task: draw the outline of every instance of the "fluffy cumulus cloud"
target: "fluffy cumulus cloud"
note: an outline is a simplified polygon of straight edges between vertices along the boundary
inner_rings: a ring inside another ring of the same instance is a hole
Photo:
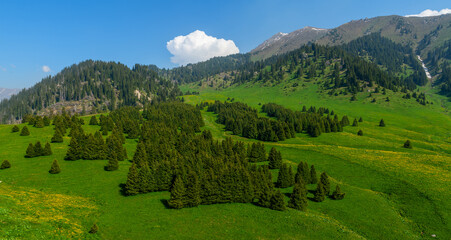
[[[195,63],[207,60],[213,57],[220,56],[227,56],[227,55],[239,53],[239,50],[235,44],[232,40],[219,39],[208,35],[204,32],[199,30],[197,30],[185,36],[178,36],[168,42],[167,43],[167,48],[170,53],[174,55],[171,59],[172,62],[181,65],[185,65],[189,63]]]
[[[411,15],[407,15],[404,17],[429,17],[443,15],[447,14],[451,14],[451,9],[446,8],[439,11],[427,9],[422,12],[418,14]]]
[[[42,71],[46,73],[50,72],[51,70],[49,66],[44,65],[43,67],[42,65]]]

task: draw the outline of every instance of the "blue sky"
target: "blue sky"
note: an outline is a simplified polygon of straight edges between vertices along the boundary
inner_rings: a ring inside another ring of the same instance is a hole
[[[87,59],[111,61],[118,61],[131,66],[136,63],[145,64],[155,64],[160,67],[172,68],[178,65],[170,61],[171,54],[166,47],[167,42],[181,35],[187,35],[197,30],[203,31],[206,35],[233,41],[240,52],[246,53],[277,32],[290,32],[305,26],[328,28],[336,27],[351,20],[393,14],[400,15],[415,14],[427,9],[438,10],[451,7],[448,1],[388,1],[384,0],[374,1],[349,0],[333,1],[282,1],[256,0],[240,1],[231,0],[225,1],[101,1],[16,1],[0,0],[0,87],[15,88],[22,88],[31,86],[46,76],[55,74],[65,67]],[[50,69],[42,69],[46,65]]]

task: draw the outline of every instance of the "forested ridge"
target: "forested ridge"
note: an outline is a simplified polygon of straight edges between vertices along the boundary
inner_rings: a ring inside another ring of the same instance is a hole
[[[12,96],[9,100],[3,100],[0,104],[0,118],[2,122],[9,122],[21,119],[28,114],[35,114],[57,103],[75,101],[88,100],[86,106],[81,106],[87,111],[93,112],[100,111],[112,110],[121,106],[134,106],[146,103],[151,99],[154,101],[173,99],[181,93],[177,86],[171,82],[160,77],[158,73],[144,66],[136,65],[131,69],[120,63],[87,60],[78,64],[73,65],[64,69],[59,73],[54,76],[49,76],[29,89],[25,89],[16,95]]]

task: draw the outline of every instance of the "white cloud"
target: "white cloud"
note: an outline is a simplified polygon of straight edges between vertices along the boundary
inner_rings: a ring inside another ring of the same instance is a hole
[[[50,72],[51,70],[49,66],[45,65],[43,66],[42,67],[42,71],[46,73]]]
[[[443,15],[447,14],[451,14],[451,9],[446,8],[439,11],[427,9],[422,12],[418,14],[411,15],[407,15],[404,17],[427,17]]]
[[[206,35],[204,31],[197,30],[185,36],[178,36],[168,42],[167,43],[167,48],[170,53],[174,55],[171,59],[171,62],[181,65],[185,65],[189,63],[195,63],[207,60],[213,57],[220,56],[227,56],[227,55],[239,53],[239,49],[236,47],[235,43],[231,40],[220,39],[210,36]]]

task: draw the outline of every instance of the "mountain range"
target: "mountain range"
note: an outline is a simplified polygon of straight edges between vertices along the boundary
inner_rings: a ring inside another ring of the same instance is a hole
[[[225,87],[231,84],[241,84],[247,81],[260,81],[264,79],[279,79],[278,82],[297,68],[296,79],[301,80],[300,76],[315,77],[324,80],[323,84],[327,90],[334,82],[342,87],[346,86],[348,90],[340,90],[336,85],[328,94],[345,94],[350,92],[354,94],[365,89],[366,84],[380,83],[393,90],[411,90],[428,82],[419,58],[421,58],[431,73],[433,85],[442,90],[441,94],[451,96],[451,14],[433,17],[415,17],[385,16],[352,21],[333,29],[326,29],[307,27],[288,33],[277,33],[248,53],[213,58],[207,61],[171,69],[161,69],[154,65],[136,65],[131,69],[119,63],[88,60],[71,66],[51,77],[46,78],[34,86],[19,93],[8,100],[0,102],[0,117],[3,122],[17,121],[27,114],[39,114],[60,109],[64,106],[70,106],[72,111],[81,113],[83,109],[89,112],[95,112],[111,109],[125,105],[142,105],[151,100],[171,98],[181,94],[178,85],[202,80],[210,86]],[[0,89],[0,97],[7,98],[19,90]],[[294,52],[307,44],[312,48],[304,48],[304,53]],[[314,46],[328,46],[337,48],[318,48]],[[325,58],[325,62],[318,62],[319,57]],[[383,71],[378,71],[373,67],[377,66]],[[336,75],[332,78],[330,71]],[[370,63],[366,64],[361,59]]]

